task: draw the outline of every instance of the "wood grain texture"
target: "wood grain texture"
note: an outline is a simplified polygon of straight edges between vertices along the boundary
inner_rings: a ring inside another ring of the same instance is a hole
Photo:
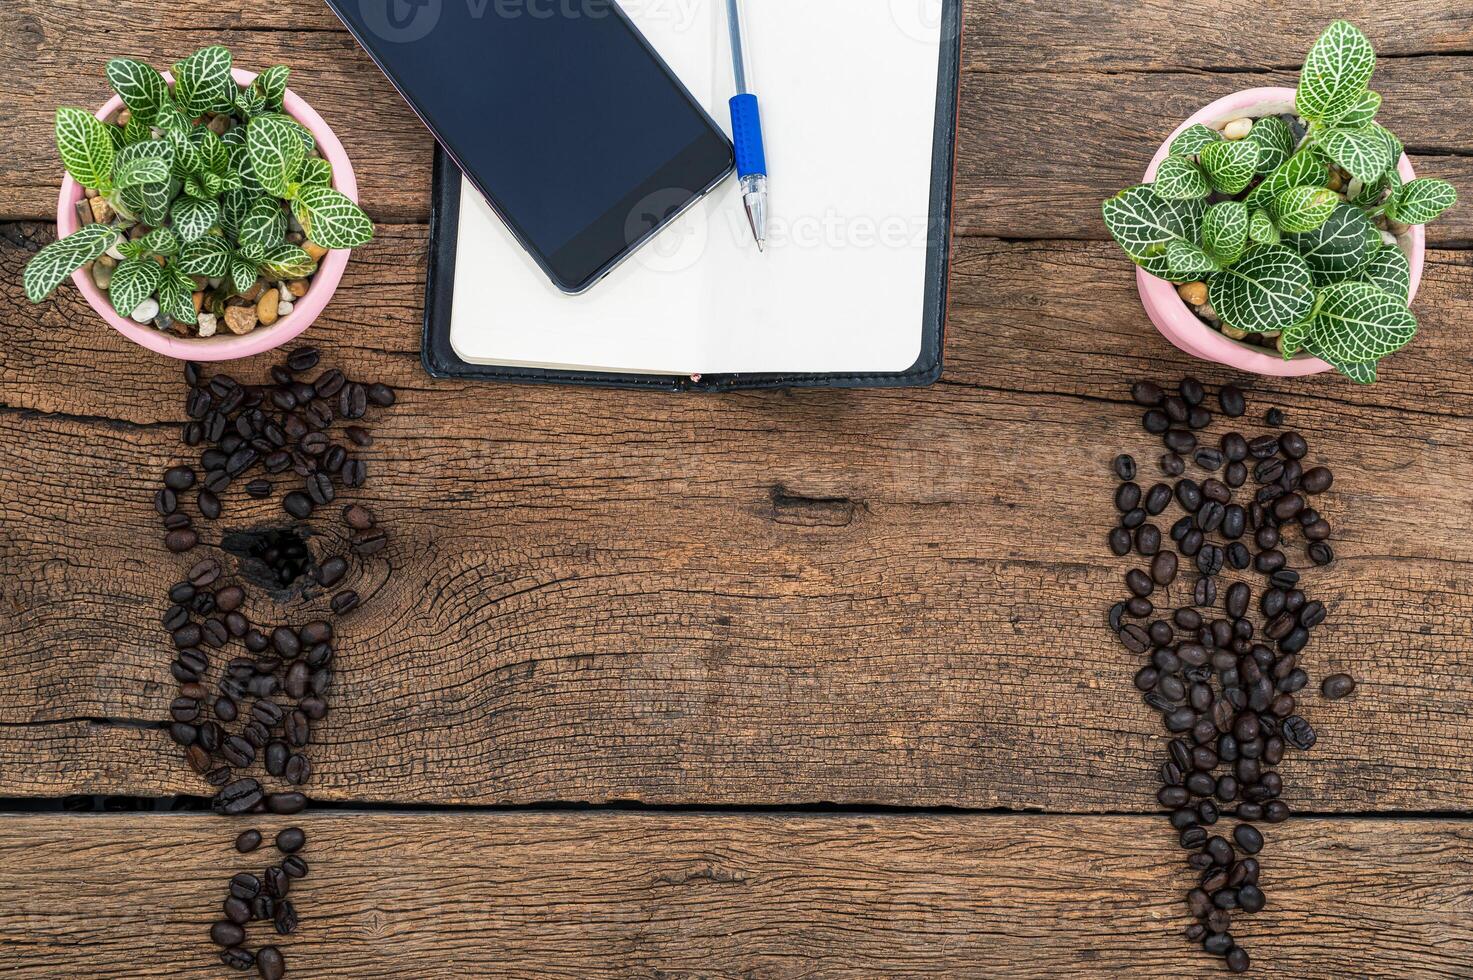
[[[1402,135],[1423,174],[1473,187],[1473,160],[1464,153],[1473,138],[1473,117],[1456,109],[1473,101],[1473,64],[1459,55],[1473,50],[1473,14],[1440,0],[1382,3],[1269,5],[1243,0],[1211,4],[1161,0],[1108,4],[1086,19],[1073,1],[968,0],[956,196],[957,233],[1008,238],[1104,239],[1101,200],[1139,180],[1156,149],[1177,123],[1210,101],[1245,87],[1292,84],[1303,53],[1326,21],[1347,14],[1371,35],[1384,55],[1375,86],[1387,97],[1384,120]],[[81,70],[69,38],[91,9],[86,0],[0,6],[0,65],[19,65],[33,81],[0,104],[0,128],[37,152],[7,155],[0,163],[0,219],[53,219],[60,170],[50,129],[56,104],[99,105],[107,93],[100,59],[116,52],[164,66],[205,44],[226,43],[243,67],[289,63],[294,89],[308,99],[342,138],[357,172],[364,205],[381,222],[424,222],[429,214],[431,138],[371,62],[318,0],[244,0],[223,11],[208,6],[183,12],[135,0],[123,0],[127,27],[110,35],[109,53]],[[1461,207],[1431,227],[1432,241],[1443,248],[1473,244],[1473,207]]]
[[[1136,664],[1101,624],[1125,568],[1103,548],[1112,516],[1107,461],[1123,448],[1154,459],[1124,394],[1129,378],[1229,375],[1185,359],[1149,330],[1128,269],[1105,243],[960,243],[945,383],[927,391],[772,393],[709,398],[428,382],[417,358],[422,228],[396,227],[355,256],[344,289],[311,336],[352,373],[398,385],[402,403],[379,425],[366,494],[395,540],[386,557],[352,573],[369,603],[344,628],[341,689],[316,751],[315,795],[335,799],[467,802],[634,799],[661,803],[871,803],[1097,810],[1150,809],[1160,729],[1128,685]],[[98,721],[162,719],[171,693],[158,623],[162,588],[187,564],[162,552],[148,501],[155,478],[177,455],[178,368],[131,347],[90,320],[71,291],[34,314],[4,295],[0,476],[2,674],[15,680],[0,707],[0,784],[23,794],[203,792],[160,732]],[[1307,655],[1316,677],[1343,668],[1362,679],[1358,697],[1332,706],[1306,693],[1307,714],[1325,733],[1315,751],[1284,766],[1292,804],[1318,810],[1467,809],[1473,799],[1473,750],[1465,736],[1473,689],[1464,661],[1473,627],[1473,465],[1468,333],[1473,256],[1436,252],[1419,302],[1425,336],[1387,366],[1388,383],[1365,390],[1331,378],[1261,384],[1254,411],[1280,404],[1340,475],[1323,509],[1339,528],[1337,566],[1306,577],[1333,614]],[[280,525],[280,510],[231,495],[225,528]],[[0,286],[11,291],[25,250],[12,242],[0,252]],[[313,548],[332,544],[332,521]]]
[[[280,941],[292,977],[430,976],[780,978],[1130,976],[1150,979],[1218,975],[1221,966],[1186,942],[1183,894],[1190,875],[1162,820],[1143,818],[702,815],[474,813],[433,815],[331,814],[304,819],[311,874],[291,888],[302,922],[298,934]],[[227,841],[244,823],[207,816],[0,817],[0,924],[8,976],[220,976],[206,936],[232,872],[266,867],[271,849],[238,856]],[[1473,973],[1473,904],[1466,886],[1473,869],[1473,825],[1466,821],[1300,821],[1272,828],[1262,857],[1269,906],[1256,916],[1235,916],[1234,935],[1250,950],[1260,976],[1460,978]]]

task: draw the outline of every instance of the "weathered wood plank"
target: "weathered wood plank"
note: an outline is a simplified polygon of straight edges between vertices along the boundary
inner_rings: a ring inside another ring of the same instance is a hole
[[[1108,32],[1082,22],[1069,0],[1034,5],[973,0],[968,3],[956,215],[958,233],[1009,238],[1103,239],[1099,201],[1139,179],[1156,148],[1176,123],[1204,104],[1243,87],[1291,83],[1304,49],[1333,11],[1277,10],[1269,15],[1243,12],[1260,5],[1234,0],[1227,15],[1221,3],[1153,1],[1110,5]],[[306,0],[267,4],[251,1],[229,14],[202,8],[179,21],[172,10],[131,3],[127,29],[110,34],[111,50],[164,65],[206,43],[229,44],[243,66],[290,63],[295,87],[334,125],[355,164],[366,207],[382,222],[425,221],[429,207],[431,140],[388,83],[321,4]],[[1357,3],[1354,16],[1389,53],[1432,56],[1384,59],[1376,85],[1387,98],[1386,120],[1404,136],[1424,172],[1473,188],[1473,160],[1460,153],[1473,139],[1468,116],[1451,110],[1473,99],[1473,60],[1459,55],[1473,49],[1473,16],[1433,0],[1392,5]],[[86,0],[61,0],[52,4],[0,9],[0,61],[36,80],[0,107],[0,127],[38,152],[12,155],[0,163],[0,219],[46,219],[54,215],[59,169],[49,127],[56,104],[94,105],[107,93],[99,64],[79,72],[73,46],[61,42],[89,15]],[[1473,208],[1462,207],[1432,228],[1434,244],[1463,247],[1473,242]],[[1221,76],[1201,67],[1232,68]]]
[[[1160,820],[1144,818],[516,814],[336,814],[307,817],[309,875],[291,889],[302,923],[298,934],[280,941],[291,975],[410,977],[458,975],[538,977],[1006,977],[1131,975],[1150,979],[1213,974],[1221,968],[1181,937],[1188,870]],[[9,976],[219,976],[207,935],[231,873],[266,867],[270,850],[238,856],[228,842],[242,824],[208,816],[13,816],[0,819],[0,932]],[[1467,821],[1302,820],[1271,829],[1262,878],[1270,904],[1261,914],[1235,917],[1234,934],[1254,956],[1257,974],[1317,978],[1380,975],[1455,978],[1473,972],[1473,903],[1465,887],[1473,868],[1473,829]],[[250,944],[268,942],[257,925]]]
[[[963,84],[956,220],[958,233],[1009,238],[1107,239],[1099,211],[1102,200],[1140,181],[1159,146],[1182,121],[1216,99],[1257,86],[1294,86],[1298,69],[1287,71],[1244,71],[1221,75],[1181,70],[1135,71],[1010,71],[969,75]],[[1466,191],[1473,186],[1473,158],[1461,154],[1473,139],[1473,115],[1452,109],[1473,102],[1473,57],[1438,56],[1382,62],[1375,84],[1386,100],[1381,120],[1405,138],[1420,175],[1445,178]],[[1433,246],[1466,247],[1473,239],[1473,207],[1463,204],[1427,228]],[[1022,10],[1034,5],[1010,4]]]
[[[402,403],[381,425],[366,495],[395,535],[387,584],[377,563],[357,573],[374,598],[345,629],[341,692],[316,754],[321,797],[452,802],[637,799],[665,803],[865,802],[1106,810],[1150,808],[1158,727],[1127,686],[1135,664],[1100,625],[1124,569],[1103,551],[1110,513],[1107,460],[1122,447],[1149,459],[1122,391],[1128,377],[1229,376],[1186,360],[1151,332],[1134,298],[1130,272],[1105,243],[1036,245],[966,242],[958,250],[947,381],[931,391],[738,395],[721,399],[429,382],[418,368],[418,297],[423,229],[392,228],[353,261],[344,290],[311,336],[354,373],[399,385]],[[89,723],[88,719],[161,719],[171,694],[157,625],[162,587],[184,564],[161,551],[149,502],[152,479],[176,458],[177,368],[111,337],[68,296],[33,319],[5,298],[0,425],[1,674],[15,678],[1,711],[0,783],[19,793],[204,791],[158,732]],[[1363,680],[1358,699],[1332,706],[1307,693],[1308,714],[1325,732],[1316,751],[1285,766],[1294,805],[1322,810],[1467,808],[1473,797],[1473,748],[1464,737],[1473,684],[1462,664],[1473,628],[1473,513],[1466,504],[1473,468],[1467,316],[1473,258],[1438,252],[1421,301],[1426,334],[1369,390],[1329,378],[1262,385],[1339,471],[1338,493],[1323,507],[1339,528],[1340,564],[1308,578],[1334,612],[1308,654],[1317,673],[1349,668]],[[232,495],[226,528],[273,525],[281,511]],[[13,291],[20,249],[0,250],[0,282]]]
[[[1271,67],[1297,70],[1309,46],[1331,20],[1350,19],[1371,37],[1387,71],[1395,59],[1437,55],[1464,55],[1473,49],[1473,9],[1445,0],[1409,0],[1391,5],[1371,0],[1297,0],[1293,3],[1267,3],[1257,0],[1124,0],[1083,6],[1071,0],[966,0],[968,58],[982,70],[1001,73],[1086,70],[1128,73],[1183,69],[1214,73]]]

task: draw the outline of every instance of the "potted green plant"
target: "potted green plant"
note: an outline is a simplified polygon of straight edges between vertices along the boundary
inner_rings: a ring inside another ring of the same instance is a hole
[[[98,113],[63,106],[56,115],[56,143],[66,174],[58,207],[58,240],[39,251],[26,266],[23,283],[31,301],[41,302],[69,275],[103,319],[136,342],[172,356],[215,360],[249,355],[281,344],[302,332],[325,306],[346,265],[347,251],[372,239],[373,223],[352,199],[357,190],[345,152],[321,118],[286,88],[289,70],[279,65],[257,75],[234,69],[229,50],[215,45],[190,54],[166,75],[141,62],[119,58],[107,63],[107,76],[118,95]]]
[[[1443,179],[1415,179],[1398,138],[1376,120],[1382,97],[1368,87],[1377,61],[1371,43],[1353,24],[1341,20],[1330,25],[1309,50],[1297,90],[1255,89],[1220,100],[1188,120],[1160,150],[1145,182],[1106,200],[1102,211],[1110,233],[1138,267],[1143,303],[1160,331],[1187,352],[1230,365],[1269,374],[1302,374],[1334,368],[1362,384],[1375,381],[1378,361],[1410,343],[1418,325],[1409,307],[1422,264],[1422,227],[1456,203],[1455,189]]]

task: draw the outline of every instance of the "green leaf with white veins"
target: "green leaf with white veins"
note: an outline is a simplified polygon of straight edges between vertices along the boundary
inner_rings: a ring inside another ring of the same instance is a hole
[[[1265,246],[1254,249],[1236,265],[1212,275],[1208,282],[1210,304],[1226,324],[1247,332],[1266,333],[1297,323],[1309,313],[1314,303],[1313,281],[1309,268],[1298,254],[1285,246]]]
[[[1367,183],[1379,180],[1394,163],[1391,144],[1386,139],[1384,130],[1373,122],[1363,127],[1329,130],[1318,135],[1318,144],[1335,163],[1354,177]]]
[[[231,254],[228,244],[220,237],[208,235],[185,244],[176,263],[181,272],[191,275],[201,275],[211,278],[222,278],[228,273]]]
[[[1249,244],[1250,218],[1248,210],[1244,204],[1234,201],[1223,201],[1208,208],[1202,223],[1202,241],[1205,251],[1222,265],[1231,265],[1240,259]]]
[[[1289,233],[1309,232],[1321,226],[1329,218],[1340,203],[1340,198],[1335,192],[1320,188],[1308,187],[1298,187],[1283,192],[1273,201],[1272,212],[1275,223],[1281,231]]]
[[[160,110],[169,100],[168,86],[161,74],[151,66],[131,59],[117,58],[107,62],[106,75],[110,83],[129,110],[131,117],[144,126],[150,125]]]
[[[1379,234],[1361,209],[1342,204],[1336,207],[1326,222],[1310,232],[1286,235],[1285,242],[1297,250],[1312,271],[1316,285],[1326,285],[1355,277],[1370,259],[1374,247],[1380,244]]]
[[[137,189],[142,203],[142,208],[139,214],[140,219],[150,226],[157,227],[167,223],[171,203],[182,187],[182,183],[173,177],[166,183],[152,183],[140,185]]]
[[[137,187],[146,184],[166,183],[170,178],[172,153],[163,140],[153,140],[126,146],[118,155],[114,168],[114,185],[119,189]]]
[[[1173,279],[1192,280],[1202,279],[1215,272],[1220,268],[1219,263],[1199,247],[1183,240],[1174,240],[1167,245],[1166,257]]]
[[[1312,336],[1315,349],[1324,351],[1325,358],[1335,363],[1350,364],[1373,362],[1399,350],[1411,341],[1417,331],[1417,320],[1404,303],[1370,283],[1355,281],[1338,283],[1321,290]]]
[[[1430,178],[1420,178],[1407,183],[1398,190],[1387,205],[1386,215],[1394,221],[1408,225],[1421,225],[1433,221],[1457,201],[1457,192],[1451,184],[1443,180]]]
[[[274,112],[281,112],[290,69],[283,65],[277,65],[264,70],[255,80],[254,87],[261,95],[267,108]]]
[[[286,123],[296,131],[301,139],[308,154],[313,153],[316,149],[316,141],[310,130],[291,116],[281,113],[273,113],[263,117]]]
[[[1382,98],[1377,92],[1367,91],[1362,98],[1360,102],[1335,124],[1339,127],[1347,127],[1352,128],[1365,125],[1374,120],[1382,104]]]
[[[1294,187],[1305,186],[1325,186],[1329,177],[1328,166],[1313,148],[1306,147],[1301,149],[1268,175],[1249,195],[1245,202],[1251,210],[1268,209],[1279,194]]]
[[[1261,209],[1253,212],[1250,218],[1249,233],[1250,240],[1256,244],[1272,245],[1279,244],[1281,240],[1281,236],[1268,211]]]
[[[1259,145],[1257,172],[1263,174],[1270,173],[1285,162],[1295,150],[1294,137],[1287,123],[1277,116],[1268,116],[1258,119],[1246,139]]]
[[[244,293],[250,290],[259,276],[259,270],[256,263],[241,255],[234,255],[230,257],[228,274],[233,289],[238,293]]]
[[[255,246],[261,248],[269,248],[282,242],[286,234],[287,220],[285,212],[277,201],[269,198],[257,198],[246,213],[239,218],[236,238],[242,246]]]
[[[246,147],[251,174],[267,192],[279,198],[287,196],[292,177],[296,174],[306,154],[305,147],[296,130],[287,122],[277,117],[266,116],[251,120],[247,128]]]
[[[1158,197],[1174,200],[1191,200],[1209,197],[1211,190],[1207,176],[1197,164],[1190,159],[1180,156],[1170,156],[1161,163],[1151,188]]]
[[[193,304],[194,281],[172,264],[164,268],[157,289],[157,297],[161,312],[178,321],[190,324],[197,323],[197,316]]]
[[[1305,345],[1307,351],[1314,356],[1329,363],[1339,372],[1354,382],[1367,385],[1377,382],[1378,362],[1367,362],[1359,364],[1349,364],[1337,363],[1325,355],[1324,351],[1316,347],[1312,337]]]
[[[270,276],[281,279],[293,279],[304,278],[316,270],[316,263],[310,254],[298,246],[287,243],[283,243],[267,249],[262,262],[262,269]]]
[[[162,267],[149,258],[132,258],[121,263],[114,269],[109,289],[109,297],[116,312],[123,317],[130,316],[134,310],[154,293],[162,277]]]
[[[1136,259],[1164,254],[1167,243],[1177,238],[1193,242],[1198,240],[1204,206],[1198,201],[1176,202],[1161,198],[1147,185],[1136,185],[1103,202],[1102,210],[1105,223],[1114,238],[1126,253]],[[314,241],[322,242],[313,235]]]
[[[189,134],[172,129],[166,137],[173,151],[173,162],[170,171],[182,181],[186,177],[205,172],[204,158],[197,144]]]
[[[1362,32],[1349,22],[1342,20],[1331,24],[1310,49],[1301,73],[1296,99],[1297,112],[1307,119],[1333,125],[1361,103],[1376,66],[1376,55],[1370,42]]]
[[[1385,246],[1376,252],[1361,273],[1362,278],[1405,304],[1410,301],[1411,272],[1409,259],[1398,246]]]
[[[352,248],[366,243],[373,238],[373,224],[364,212],[347,197],[333,188],[315,186],[300,189],[297,202],[306,213],[307,220],[302,223],[310,239],[323,247],[331,249]]]
[[[1257,144],[1246,140],[1214,142],[1203,148],[1200,155],[1200,161],[1208,176],[1214,189],[1225,194],[1235,195],[1246,189],[1257,173],[1259,149]]]
[[[112,188],[111,179],[116,150],[106,125],[91,114],[77,108],[63,107],[57,110],[55,122],[55,135],[59,154],[65,168],[72,177],[86,188],[107,190]]]
[[[196,127],[192,138],[200,154],[204,172],[221,176],[229,170],[230,160],[229,149],[220,137],[206,127]]]
[[[31,258],[24,269],[23,282],[27,298],[34,303],[40,303],[64,280],[87,263],[94,261],[118,241],[120,234],[114,229],[106,225],[92,224],[83,227],[71,235],[47,245]]]
[[[328,161],[318,158],[308,157],[304,161],[296,176],[296,180],[302,187],[315,186],[330,186],[332,177],[332,168]]]
[[[229,50],[217,45],[201,49],[172,67],[175,80],[174,100],[191,121],[209,112],[227,112],[232,108],[235,89],[231,71],[232,61]]]
[[[1200,154],[1201,150],[1210,143],[1221,141],[1223,137],[1219,132],[1203,124],[1198,123],[1187,128],[1173,140],[1169,151],[1172,156],[1194,157]]]
[[[218,202],[211,200],[201,200],[190,197],[181,197],[174,202],[172,209],[172,227],[184,243],[192,242],[206,235],[219,222],[220,208]]]
[[[170,256],[176,256],[182,243],[178,235],[171,227],[159,227],[150,231],[141,239],[141,243],[148,251],[159,255]]]

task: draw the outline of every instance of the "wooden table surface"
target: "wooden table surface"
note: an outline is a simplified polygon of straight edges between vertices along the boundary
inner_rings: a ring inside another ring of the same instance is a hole
[[[52,234],[59,166],[50,135],[53,106],[101,102],[104,58],[122,54],[165,65],[204,44],[226,43],[245,67],[280,63],[345,141],[379,237],[355,255],[336,299],[308,336],[351,373],[395,384],[402,400],[378,427],[365,496],[393,533],[388,576],[355,573],[369,602],[343,628],[339,693],[313,753],[312,874],[298,889],[303,929],[283,944],[293,976],[838,977],[1211,976],[1221,968],[1182,939],[1188,871],[1154,800],[1160,725],[1129,687],[1136,662],[1102,626],[1123,568],[1105,552],[1114,453],[1146,449],[1125,387],[1133,378],[1229,380],[1226,371],[1185,358],[1153,333],[1097,213],[1100,199],[1137,180],[1162,137],[1196,107],[1242,87],[1290,83],[1310,41],[1336,15],[1356,20],[1383,53],[1377,86],[1419,169],[1458,183],[1468,201],[1431,230],[1418,340],[1368,389],[1333,378],[1253,382],[1256,411],[1278,404],[1339,477],[1324,509],[1337,526],[1338,563],[1308,577],[1332,615],[1307,652],[1315,678],[1346,669],[1361,680],[1352,700],[1305,699],[1320,744],[1281,767],[1297,820],[1269,830],[1263,862],[1269,909],[1236,925],[1261,974],[1282,977],[1473,977],[1473,188],[1473,7],[1458,0],[968,0],[946,376],[930,390],[674,396],[432,382],[418,364],[432,140],[317,0],[222,0],[209,4],[12,0],[0,5],[0,330],[0,960],[8,976],[219,976],[205,937],[227,876],[249,863],[227,844],[241,824],[172,802],[208,793],[158,725],[173,694],[158,628],[161,590],[185,565],[162,550],[149,496],[161,470],[179,460],[179,369],[101,326],[70,287],[40,309],[23,301],[20,267]],[[227,528],[280,525],[278,505],[230,500]],[[127,799],[77,814],[61,801],[90,793]]]

